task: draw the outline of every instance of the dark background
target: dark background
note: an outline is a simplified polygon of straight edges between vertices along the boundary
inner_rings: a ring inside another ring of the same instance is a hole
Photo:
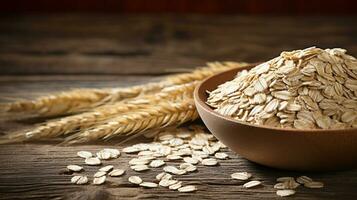
[[[58,12],[84,12],[127,13],[192,13],[215,14],[250,14],[303,15],[317,15],[321,14],[328,15],[347,15],[356,14],[356,1],[352,0],[265,0],[178,0],[63,0],[59,1],[45,0],[9,0],[1,2],[0,13],[12,13],[37,12],[41,13]]]
[[[337,47],[346,48],[351,55],[357,55],[357,37],[356,1],[349,0],[218,0],[59,0],[9,0],[0,2],[0,75],[81,75],[85,74],[126,75],[159,75],[188,70],[211,61],[235,61],[258,62],[265,61],[277,56],[283,51],[311,47],[330,48]]]

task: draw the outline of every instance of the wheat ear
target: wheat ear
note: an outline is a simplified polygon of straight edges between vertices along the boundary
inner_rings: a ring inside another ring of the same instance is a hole
[[[126,88],[118,88],[96,89],[76,89],[47,96],[40,97],[37,99],[30,101],[19,101],[3,105],[5,111],[10,112],[20,112],[37,115],[42,117],[55,116],[79,112],[108,103],[123,100],[121,99],[133,98],[143,93],[146,94],[157,92],[163,88],[165,83],[152,83],[144,85],[136,86]]]
[[[80,143],[92,141],[100,139],[105,139],[121,135],[129,135],[135,133],[140,133],[147,130],[161,128],[173,125],[179,125],[186,122],[195,120],[198,116],[193,100],[194,99],[189,99],[181,101],[176,102],[170,101],[165,101],[158,104],[150,106],[149,108],[143,109],[120,116],[114,118],[104,123],[89,130],[73,135],[66,140],[68,144]]]
[[[145,95],[129,100],[118,102],[113,104],[109,104],[98,107],[89,112],[87,112],[62,118],[57,120],[53,120],[43,124],[33,130],[23,133],[16,134],[10,138],[10,143],[11,139],[15,142],[30,140],[35,140],[40,139],[51,138],[56,137],[63,134],[71,133],[78,130],[83,130],[110,118],[116,115],[134,111],[138,109],[141,109],[157,103],[163,100],[179,100],[184,98],[191,97],[194,89],[198,83],[197,81],[191,83],[168,87],[163,89],[162,91],[154,95]]]
[[[224,63],[214,62],[216,63],[208,63],[208,67],[199,68],[190,73],[186,73],[170,76],[163,81],[157,83],[153,83],[125,88],[89,89],[77,89],[70,91],[62,92],[58,94],[40,97],[37,99],[30,101],[19,101],[3,105],[3,106],[7,112],[18,112],[29,113],[41,116],[54,116],[79,112],[83,111],[85,109],[89,109],[110,102],[118,101],[129,98],[133,98],[141,94],[148,94],[156,92],[165,87],[177,84],[182,84],[202,79],[213,74],[230,68],[243,66],[247,64],[245,63],[226,62]]]

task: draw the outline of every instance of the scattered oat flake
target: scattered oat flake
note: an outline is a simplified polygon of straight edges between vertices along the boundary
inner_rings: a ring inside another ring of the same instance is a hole
[[[158,184],[151,182],[143,182],[139,184],[140,186],[149,188],[153,188],[158,187]]]
[[[181,164],[180,165],[180,169],[184,170],[188,172],[192,172],[197,170],[197,167],[189,163],[183,163]]]
[[[117,149],[110,148],[106,148],[102,150],[105,151],[109,153],[110,153],[110,158],[116,158],[120,156],[120,151]]]
[[[88,158],[92,157],[92,153],[88,151],[80,151],[76,153],[78,154],[77,155],[82,158]]]
[[[177,183],[178,181],[177,180],[167,179],[162,179],[161,181],[160,179],[159,185],[163,187],[169,187],[169,186]]]
[[[284,190],[277,190],[276,193],[277,195],[282,197],[291,196],[295,194],[295,191],[294,190],[286,189]]]
[[[113,165],[107,165],[109,166],[105,166],[99,169],[99,171],[107,172],[111,171],[114,167]]]
[[[149,167],[146,165],[132,165],[131,168],[132,169],[135,171],[139,172],[149,170]]]
[[[180,188],[181,186],[182,188],[182,181],[180,181],[174,184],[169,186],[169,189],[172,190],[176,190]]]
[[[68,164],[67,169],[74,172],[78,172],[83,170],[83,167],[76,165],[69,165]]]
[[[187,163],[194,164],[196,164],[200,161],[196,159],[191,157],[184,157],[184,159],[183,160]]]
[[[129,163],[131,165],[144,165],[149,163],[151,161],[148,159],[138,158],[134,158],[130,160]]]
[[[218,161],[216,159],[210,158],[206,158],[208,159],[203,159],[201,163],[204,165],[209,166],[214,166],[218,164]]]
[[[254,181],[250,181],[244,184],[243,187],[246,188],[250,188],[255,187],[261,184],[261,182],[260,181],[252,180]]]
[[[149,166],[155,168],[160,167],[166,164],[165,163],[163,160],[154,160],[150,162]]]
[[[227,159],[229,157],[228,154],[221,152],[217,152],[219,153],[215,153],[215,157],[218,159]]]
[[[185,170],[177,169],[176,167],[172,166],[167,166],[163,168],[164,171],[170,173],[174,174],[179,175],[185,174],[186,172]]]
[[[100,177],[94,178],[93,180],[93,184],[98,185],[100,185],[104,183],[106,179],[106,176],[102,176]]]
[[[301,184],[305,184],[306,183],[314,181],[309,177],[307,176],[301,176],[297,178],[296,177],[296,181]]]
[[[162,178],[166,173],[167,172],[162,172],[158,174],[158,176],[157,174],[155,178],[158,180],[161,180]]]
[[[115,169],[111,171],[108,175],[112,177],[116,177],[121,176],[125,173],[125,170],[121,169]]]
[[[191,185],[188,185],[178,188],[178,191],[181,192],[193,192],[197,190],[196,186]]]
[[[143,182],[141,178],[138,176],[130,176],[128,179],[129,182],[134,184],[138,184],[138,185],[142,183]]]
[[[232,174],[231,173],[231,178],[239,180],[247,180],[252,177],[252,174],[251,174],[247,172],[237,172]]]
[[[182,159],[182,157],[178,155],[174,155],[170,154],[171,155],[167,155],[166,158],[169,160],[177,160]]]
[[[140,149],[133,147],[127,147],[122,150],[122,151],[126,153],[136,153],[140,151]]]
[[[98,178],[106,175],[106,172],[102,171],[99,171],[95,173],[94,176],[96,178]]]
[[[96,154],[99,159],[103,160],[107,160],[111,158],[111,153],[107,151],[103,150],[100,151],[96,153]]]
[[[89,157],[91,158],[87,158],[85,161],[85,164],[94,166],[95,165],[100,165],[101,163],[100,159],[96,157]]]

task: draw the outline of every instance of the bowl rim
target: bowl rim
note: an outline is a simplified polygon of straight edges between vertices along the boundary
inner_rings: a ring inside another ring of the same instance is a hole
[[[217,112],[214,111],[210,106],[206,104],[204,100],[200,98],[200,92],[202,89],[203,85],[207,84],[210,80],[216,77],[226,73],[236,73],[242,70],[248,69],[252,68],[256,66],[261,63],[253,63],[245,66],[229,69],[210,76],[201,81],[196,87],[194,91],[194,99],[195,103],[200,105],[205,111],[219,118],[235,123],[253,127],[275,131],[278,133],[284,131],[297,133],[298,132],[302,133],[307,132],[311,133],[312,132],[317,133],[338,132],[345,133],[350,132],[352,133],[357,132],[357,128],[339,129],[304,129],[284,128],[274,127],[263,125],[257,125],[246,122],[239,121],[230,117],[222,115]]]

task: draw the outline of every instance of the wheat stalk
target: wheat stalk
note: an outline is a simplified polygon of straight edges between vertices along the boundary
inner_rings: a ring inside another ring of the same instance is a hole
[[[61,135],[80,131],[80,132],[68,138],[67,142],[74,143],[94,140],[101,138],[111,138],[112,136],[135,133],[141,133],[147,130],[159,129],[171,125],[177,125],[187,121],[192,120],[198,117],[193,103],[192,94],[197,81],[221,71],[231,68],[245,66],[245,63],[208,63],[208,67],[206,67],[195,70],[191,73],[186,73],[167,77],[164,81],[126,88],[118,88],[95,90],[98,94],[96,98],[92,90],[80,89],[69,92],[65,92],[56,96],[50,96],[44,97],[40,100],[30,103],[30,108],[26,107],[26,103],[18,106],[17,111],[40,111],[45,115],[79,111],[79,108],[84,109],[92,108],[90,111],[50,121],[41,125],[34,130],[12,136],[9,140],[0,142],[3,143],[32,140],[56,137]],[[62,104],[61,109],[56,108],[56,104]],[[85,103],[78,103],[85,99]],[[116,127],[115,131],[112,129]]]
[[[30,101],[20,101],[4,105],[7,112],[20,112],[32,114],[45,117],[54,116],[78,112],[101,105],[111,102],[129,98],[133,98],[137,96],[142,93],[152,93],[158,91],[163,88],[163,83],[153,83],[145,85],[131,87],[129,88],[117,88],[95,89],[76,89],[47,96],[40,97],[37,99]]]
[[[110,118],[116,115],[134,111],[138,109],[146,108],[163,100],[178,100],[189,97],[192,98],[192,94],[195,87],[199,82],[195,81],[194,82],[165,88],[160,92],[154,95],[146,95],[142,96],[132,99],[111,104],[104,105],[96,108],[89,112],[86,112],[79,114],[61,118],[57,120],[50,121],[30,131],[24,133],[20,133],[13,136],[9,139],[17,142],[20,141],[33,140],[40,139],[57,137],[63,134],[71,133],[77,130],[83,130]]]
[[[77,89],[47,96],[40,97],[37,99],[30,101],[20,101],[11,103],[4,105],[7,112],[18,112],[29,113],[41,116],[54,116],[79,112],[111,102],[119,101],[124,99],[137,97],[141,94],[150,94],[158,91],[165,87],[178,84],[182,84],[203,79],[218,72],[231,68],[238,67],[246,65],[246,63],[240,63],[230,62],[220,63],[216,62],[214,63],[208,63],[208,67],[199,68],[190,73],[186,73],[170,76],[160,82],[130,87],[128,88],[117,88],[95,89]]]
[[[76,143],[80,143],[92,141],[100,139],[107,139],[115,136],[136,134],[148,130],[161,128],[173,125],[179,125],[186,122],[195,120],[198,116],[196,109],[194,105],[193,99],[190,98],[185,100],[177,102],[169,101],[165,101],[158,104],[145,109],[141,109],[124,115],[113,118],[102,124],[80,133],[76,134],[72,136],[67,139],[67,143],[72,144]]]

